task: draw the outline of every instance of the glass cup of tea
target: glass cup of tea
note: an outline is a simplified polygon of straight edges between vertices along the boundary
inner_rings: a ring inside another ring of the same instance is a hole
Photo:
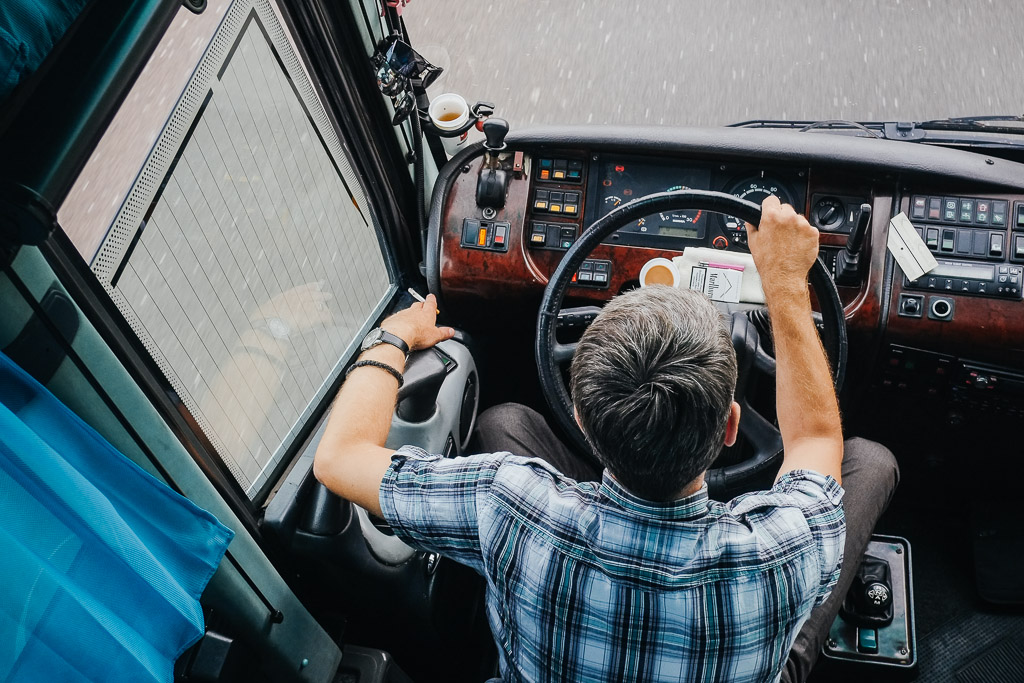
[[[470,111],[466,100],[460,95],[453,93],[444,93],[434,98],[429,105],[428,114],[435,127],[444,131],[452,131],[460,129],[469,121]],[[449,157],[453,156],[466,145],[468,137],[468,130],[457,137],[441,137],[442,142]]]

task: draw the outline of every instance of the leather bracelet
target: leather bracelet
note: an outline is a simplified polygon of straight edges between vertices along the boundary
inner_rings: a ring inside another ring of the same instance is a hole
[[[367,359],[358,361],[351,366],[346,372],[346,378],[354,370],[360,367],[375,367],[384,370],[393,376],[397,381],[400,389],[404,383],[404,377],[397,369],[385,363],[374,360]]]

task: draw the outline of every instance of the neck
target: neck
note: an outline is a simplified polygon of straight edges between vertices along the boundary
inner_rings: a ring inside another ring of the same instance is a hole
[[[685,487],[678,495],[677,499],[685,498],[698,492],[702,487],[704,483],[704,474],[702,473]]]

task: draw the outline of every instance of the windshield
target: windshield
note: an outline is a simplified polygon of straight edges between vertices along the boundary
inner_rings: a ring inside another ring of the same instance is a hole
[[[816,3],[720,1],[621,2],[610,0],[571,2],[419,2],[410,4],[403,13],[413,45],[428,59],[446,69],[429,93],[458,92],[470,102],[489,99],[514,127],[535,124],[609,124],[718,126],[754,119],[888,121],[921,121],[951,117],[1021,114],[1024,97],[1024,57],[1020,37],[1024,7],[1014,0],[990,0],[959,5],[920,0],[825,1]]]

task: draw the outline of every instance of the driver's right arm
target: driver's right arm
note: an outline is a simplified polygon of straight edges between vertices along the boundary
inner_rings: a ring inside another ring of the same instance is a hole
[[[797,469],[807,469],[831,476],[841,483],[843,444],[840,416],[829,365],[813,322],[806,276],[818,254],[818,231],[789,205],[781,205],[777,197],[770,196],[762,203],[762,219],[757,229],[747,226],[750,249],[761,278],[771,319],[776,359],[777,415],[784,448],[784,458],[778,476]]]

